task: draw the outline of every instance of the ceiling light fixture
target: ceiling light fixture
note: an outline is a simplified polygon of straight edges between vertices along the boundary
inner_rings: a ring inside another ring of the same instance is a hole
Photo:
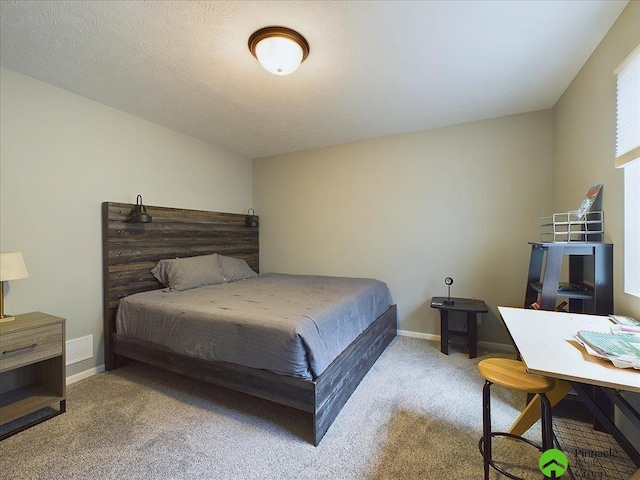
[[[298,67],[309,55],[309,46],[305,38],[297,32],[285,27],[273,26],[261,29],[253,33],[250,37],[248,43],[249,49],[267,71],[276,75],[287,75],[295,71]]]

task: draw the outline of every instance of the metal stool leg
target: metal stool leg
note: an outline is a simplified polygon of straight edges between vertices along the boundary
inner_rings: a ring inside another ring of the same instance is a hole
[[[544,392],[539,395],[541,406],[541,415],[542,437],[542,446],[543,450],[546,450],[554,448],[552,422],[552,408],[548,399]]]
[[[484,466],[484,479],[489,480],[489,475],[490,459],[492,458],[491,439],[491,422],[490,399],[490,388],[492,384],[487,380],[483,389],[483,444],[484,450],[483,454]]]

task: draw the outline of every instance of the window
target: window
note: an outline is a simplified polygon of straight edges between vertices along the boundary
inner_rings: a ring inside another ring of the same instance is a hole
[[[625,197],[624,202],[624,289],[626,293],[640,297],[640,160],[636,160],[630,164],[625,166],[624,175],[624,193]]]
[[[614,72],[617,76],[617,128],[615,166],[624,169],[624,287],[626,293],[640,297],[640,45],[631,54]]]

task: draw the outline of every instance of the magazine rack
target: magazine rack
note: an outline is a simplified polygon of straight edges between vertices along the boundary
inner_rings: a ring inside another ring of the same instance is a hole
[[[541,242],[604,242],[604,215],[602,211],[596,211],[583,213],[579,211],[570,211],[563,213],[556,213],[551,216],[545,216],[540,218],[541,237]]]

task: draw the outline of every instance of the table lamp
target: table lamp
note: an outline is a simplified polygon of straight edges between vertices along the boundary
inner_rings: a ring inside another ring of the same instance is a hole
[[[28,274],[24,260],[21,252],[11,252],[7,253],[0,253],[0,323],[16,320],[14,316],[5,316],[4,311],[4,282],[6,281],[27,278]]]
[[[445,283],[448,287],[448,293],[447,298],[444,302],[445,305],[454,305],[456,301],[451,300],[450,294],[450,290],[451,286],[453,283],[453,278],[449,277],[445,277]]]

